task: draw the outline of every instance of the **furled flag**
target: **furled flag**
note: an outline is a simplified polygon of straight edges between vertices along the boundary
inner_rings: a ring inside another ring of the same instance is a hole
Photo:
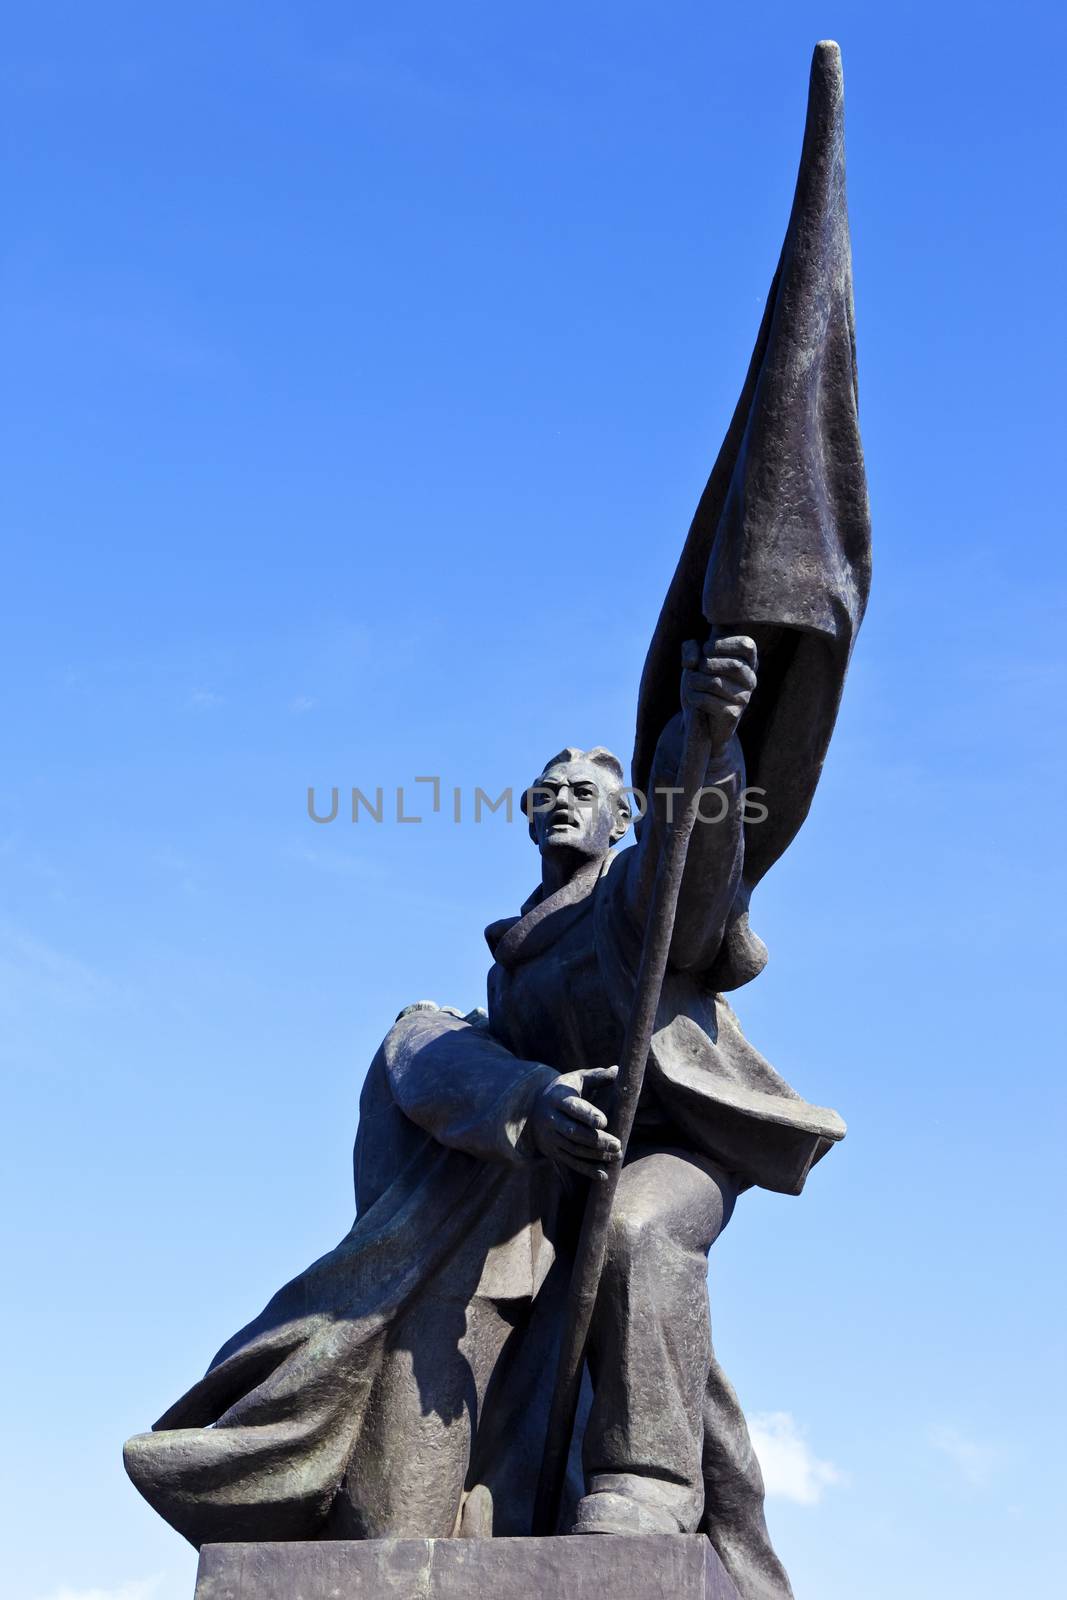
[[[761,969],[767,953],[748,928],[747,909],[750,891],[791,842],[808,812],[831,737],[851,650],[866,605],[870,579],[870,521],[858,418],[851,257],[845,181],[843,80],[838,45],[824,41],[815,48],[801,161],[790,221],[744,386],[726,437],[696,512],[652,639],[641,680],[632,782],[646,790],[655,746],[666,722],[678,711],[682,644],[689,639],[704,640],[711,626],[754,635],[760,650],[759,684],[740,726],[748,784],[764,790],[765,820],[746,823],[745,881],[712,979],[714,987],[733,988]]]

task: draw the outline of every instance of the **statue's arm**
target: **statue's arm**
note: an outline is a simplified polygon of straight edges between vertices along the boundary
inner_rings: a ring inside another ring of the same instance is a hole
[[[698,972],[711,966],[719,950],[728,917],[740,885],[744,855],[742,813],[745,767],[739,740],[735,734],[709,759],[704,778],[705,793],[690,840],[674,926],[669,962],[677,969]],[[657,747],[647,798],[647,812],[639,827],[636,847],[624,854],[629,856],[625,907],[640,933],[645,927],[658,862],[664,847],[671,817],[681,798],[677,788],[684,730],[681,712],[666,725]]]
[[[550,1067],[516,1057],[485,1029],[439,1009],[418,1009],[401,1016],[382,1045],[389,1096],[406,1117],[442,1144],[487,1161],[521,1162],[535,1153],[523,1136],[528,1118],[541,1091],[558,1078]]]

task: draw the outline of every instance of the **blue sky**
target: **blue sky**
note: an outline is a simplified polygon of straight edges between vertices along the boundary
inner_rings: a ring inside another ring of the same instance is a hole
[[[520,785],[561,744],[604,742],[628,758],[638,673],[664,588],[739,388],[789,210],[812,43],[836,36],[845,53],[862,406],[876,536],[875,587],[824,781],[807,827],[753,904],[772,964],[737,1000],[751,1038],[808,1097],[840,1108],[851,1130],[799,1200],[749,1194],[712,1257],[713,1312],[721,1357],[761,1430],[773,1529],[801,1600],[978,1599],[1057,1592],[1064,1450],[1062,1202],[1063,599],[1062,8],[1048,4],[582,4],[41,4],[7,16],[3,665],[6,772],[0,802],[0,1008],[4,1081],[5,1434],[5,1591],[15,1600],[189,1600],[195,1558],[126,1484],[119,1455],[281,1282],[343,1234],[351,1218],[350,1150],[364,1066],[400,1006],[422,996],[466,1007],[484,996],[483,924],[516,908],[536,877],[523,827],[504,821],[312,825],[304,809],[308,784],[393,788],[425,773],[464,790]]]

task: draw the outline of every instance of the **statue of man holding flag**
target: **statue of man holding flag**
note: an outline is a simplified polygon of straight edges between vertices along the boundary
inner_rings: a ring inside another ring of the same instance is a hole
[[[707,1253],[748,1187],[795,1195],[845,1129],[837,1113],[806,1102],[746,1040],[725,995],[758,975],[767,953],[748,925],[751,891],[802,825],[819,777],[869,584],[869,518],[858,428],[840,52],[827,42],[816,47],[800,173],[789,227],[741,398],[679,560],[650,646],[640,691],[631,788],[610,751],[567,747],[549,760],[523,798],[541,879],[519,913],[489,926],[488,1010],[462,1014],[423,1001],[403,1012],[375,1056],[362,1093],[356,1147],[356,1223],[339,1245],[278,1292],[258,1318],[223,1346],[204,1377],[125,1453],[130,1477],[155,1508],[193,1542],[706,1532],[743,1600],[785,1600],[791,1589],[766,1535],[761,1477],[737,1400],[713,1354],[707,1292]],[[622,849],[633,791],[647,798],[633,845]],[[746,812],[745,789],[758,788],[764,805]]]

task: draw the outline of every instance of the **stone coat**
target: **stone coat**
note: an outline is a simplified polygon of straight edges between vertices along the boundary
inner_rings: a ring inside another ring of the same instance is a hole
[[[452,1299],[472,1305],[479,1298],[527,1306],[502,1378],[478,1423],[466,1493],[455,1505],[455,1532],[464,1532],[465,1503],[479,1483],[490,1492],[493,1533],[528,1533],[576,1216],[572,1186],[530,1148],[523,1134],[533,1099],[560,1072],[617,1061],[640,941],[633,897],[643,858],[659,847],[657,818],[650,814],[638,845],[592,863],[549,900],[535,894],[522,913],[486,931],[496,957],[489,981],[489,1017],[470,1020],[434,1007],[414,1007],[393,1026],[373,1062],[363,1090],[355,1155],[357,1221],[341,1243],[281,1290],[257,1319],[222,1347],[205,1376],[145,1434],[126,1445],[127,1471],[156,1509],[193,1542],[331,1537],[336,1497],[360,1438],[384,1363],[395,1358],[395,1331],[443,1281]],[[739,1182],[798,1194],[812,1165],[845,1130],[837,1115],[803,1101],[745,1040],[732,1011],[700,974],[673,967],[665,987],[634,1139],[698,1149],[738,1176]],[[745,1600],[782,1600],[789,1588],[766,1537],[759,1471],[736,1398],[713,1359],[705,1399],[705,1527]],[[731,795],[731,823],[703,838],[694,854],[688,944],[701,949],[708,921],[719,939],[740,864],[736,815],[740,771],[710,773]],[[572,1490],[580,1493],[580,1428],[572,1458]],[[670,777],[675,744],[665,736],[661,777]],[[402,1463],[406,1439],[392,1436],[390,1446]]]

